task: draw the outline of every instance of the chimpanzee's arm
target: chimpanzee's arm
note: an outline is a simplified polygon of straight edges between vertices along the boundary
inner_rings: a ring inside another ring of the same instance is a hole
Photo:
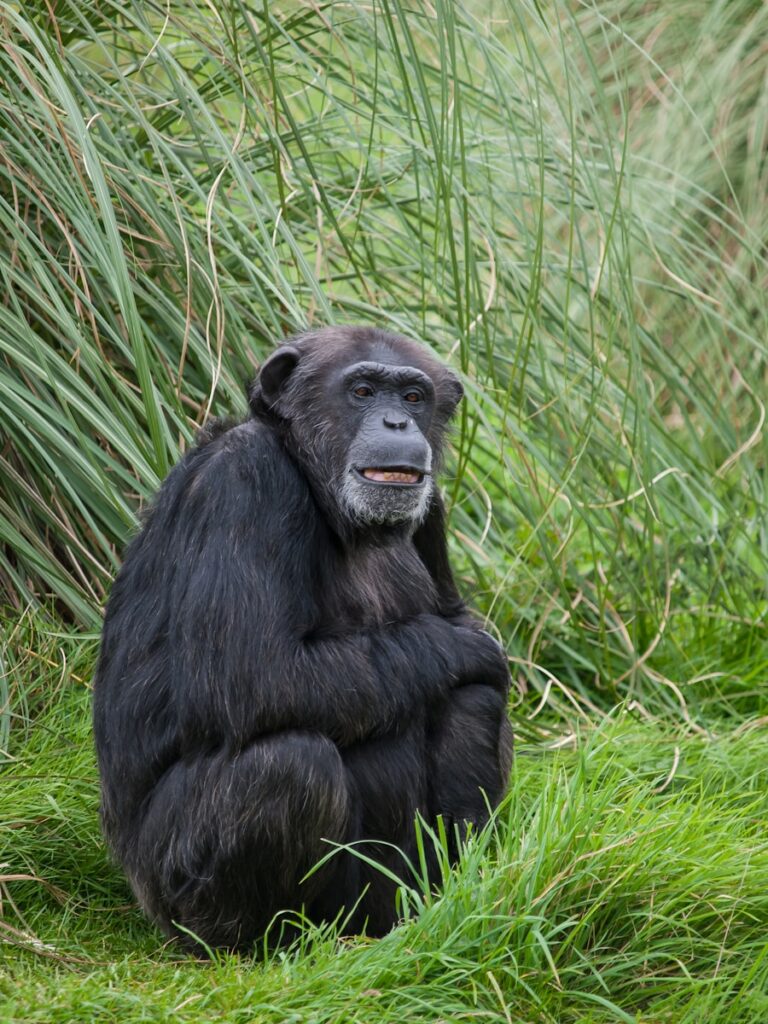
[[[421,558],[436,584],[440,613],[454,625],[476,631],[484,632],[481,622],[472,614],[459,595],[454,579],[448,557],[444,506],[439,492],[435,491],[427,516],[414,534],[414,543]],[[497,651],[498,671],[491,676],[484,675],[487,662],[485,658],[475,664],[468,654],[469,668],[459,681],[461,685],[478,682],[505,689],[509,686],[508,666],[503,650],[499,647]],[[505,679],[504,687],[499,687],[499,678]]]
[[[470,617],[465,604],[461,598],[455,583],[447,552],[445,512],[443,502],[439,491],[435,490],[426,516],[414,534],[413,541],[419,555],[436,585],[441,615],[447,618],[454,618],[466,615],[469,624]]]

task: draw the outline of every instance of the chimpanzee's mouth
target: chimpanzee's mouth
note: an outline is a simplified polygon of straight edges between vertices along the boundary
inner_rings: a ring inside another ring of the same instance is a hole
[[[424,479],[424,473],[411,467],[397,466],[393,467],[368,467],[355,471],[367,481],[378,484],[414,486],[420,485]]]

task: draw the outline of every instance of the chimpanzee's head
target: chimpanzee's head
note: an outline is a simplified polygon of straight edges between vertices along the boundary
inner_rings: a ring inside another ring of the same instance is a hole
[[[278,425],[289,449],[307,475],[314,493],[333,518],[359,528],[381,524],[418,524],[428,510],[446,426],[464,391],[457,377],[423,347],[403,337],[368,327],[336,327],[311,332],[290,340],[267,359],[250,391],[250,404],[255,415]]]

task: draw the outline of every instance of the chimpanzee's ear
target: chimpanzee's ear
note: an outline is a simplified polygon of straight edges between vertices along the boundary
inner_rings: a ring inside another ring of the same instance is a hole
[[[299,351],[291,346],[283,346],[270,356],[261,367],[258,380],[263,398],[267,405],[272,405],[278,398],[283,387],[299,361],[300,355]]]
[[[447,369],[440,390],[440,399],[445,402],[450,415],[456,409],[464,394],[464,388],[459,378],[450,370]]]

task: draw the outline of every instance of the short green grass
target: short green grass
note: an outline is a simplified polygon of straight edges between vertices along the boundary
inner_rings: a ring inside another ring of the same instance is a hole
[[[429,3],[205,0],[0,0],[0,855],[0,1022],[141,1021],[509,1021],[759,1024],[768,1019],[768,482],[765,397],[768,383],[768,6],[758,0],[433,0]],[[308,325],[364,320],[420,337],[462,374],[467,394],[450,446],[446,479],[452,555],[463,590],[507,648],[515,682],[510,708],[519,743],[509,794],[492,829],[473,841],[438,897],[415,886],[403,894],[404,924],[377,943],[309,929],[293,950],[199,963],[181,956],[142,920],[100,839],[88,701],[101,607],[140,507],[210,413],[243,410],[242,383],[277,339]]]
[[[28,709],[13,720],[0,804],[0,881],[3,897],[4,970],[0,980],[0,1019],[4,1021],[244,1021],[349,1022],[466,1020],[759,1022],[768,1014],[768,723],[713,723],[711,735],[698,735],[618,709],[559,750],[519,743],[510,791],[493,828],[470,844],[458,870],[449,874],[440,897],[415,887],[405,900],[407,921],[379,942],[309,930],[297,947],[272,956],[219,957],[210,965],[182,956],[144,922],[118,872],[108,864],[98,828],[96,772],[90,738],[88,678],[94,645],[37,633],[18,644],[28,652],[21,678],[36,682],[13,702]]]

